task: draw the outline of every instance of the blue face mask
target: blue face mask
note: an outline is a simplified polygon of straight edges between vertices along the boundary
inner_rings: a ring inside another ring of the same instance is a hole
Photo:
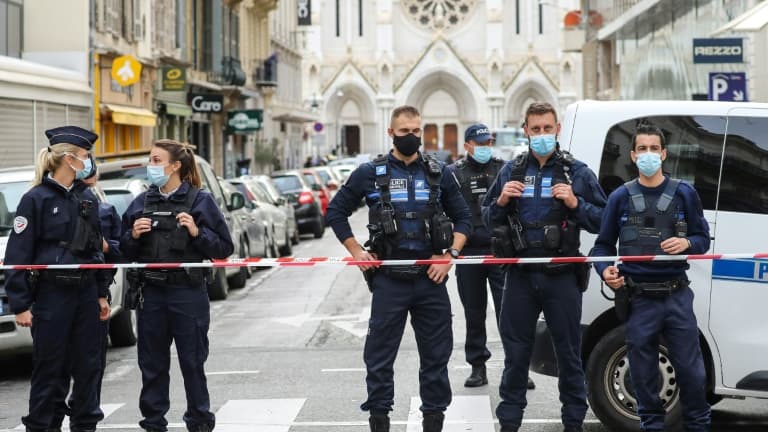
[[[647,177],[651,177],[661,168],[662,162],[660,154],[652,152],[645,152],[637,154],[636,164],[641,174]]]
[[[75,172],[75,180],[81,180],[87,177],[91,174],[93,167],[90,157],[83,160],[78,158],[73,153],[72,156],[79,160],[84,164],[84,169],[78,170],[71,165],[70,166]]]
[[[166,175],[164,171],[165,167],[163,166],[159,166],[147,165],[147,178],[149,182],[159,188],[164,186],[169,180],[169,175]]]
[[[489,162],[492,156],[492,150],[490,146],[479,146],[475,145],[472,157],[476,161],[481,164],[484,164]]]
[[[541,156],[545,156],[550,154],[555,148],[557,142],[556,139],[556,135],[552,134],[548,134],[546,135],[539,135],[530,137],[530,148],[536,155]]]

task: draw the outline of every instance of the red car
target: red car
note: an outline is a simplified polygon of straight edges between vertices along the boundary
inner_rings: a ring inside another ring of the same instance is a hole
[[[330,191],[325,185],[324,181],[314,169],[310,168],[306,168],[301,170],[303,177],[317,195],[320,201],[323,216],[325,216],[331,197]]]

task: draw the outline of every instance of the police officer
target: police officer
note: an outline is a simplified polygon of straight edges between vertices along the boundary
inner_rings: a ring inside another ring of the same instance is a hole
[[[70,423],[71,431],[92,431],[103,417],[98,401],[97,392],[100,369],[99,320],[108,319],[107,285],[102,273],[74,270],[13,271],[7,270],[5,287],[18,325],[32,328],[34,354],[28,415],[22,418],[27,431],[43,431],[48,429],[53,419],[60,381],[69,373],[70,357],[74,393],[80,396],[72,401]],[[45,131],[50,145],[38,154],[33,186],[20,200],[6,249],[5,264],[79,264],[104,262],[96,197],[80,182],[92,169],[89,151],[98,137],[90,131],[74,126],[65,126]]]
[[[685,261],[656,262],[626,262],[618,266],[605,262],[595,264],[596,271],[610,287],[616,290],[628,290],[631,297],[631,307],[626,324],[626,338],[631,378],[637,402],[637,411],[643,431],[663,431],[665,423],[665,409],[660,398],[659,360],[658,343],[661,334],[666,342],[679,387],[685,431],[710,431],[710,407],[706,399],[706,374],[699,342],[699,333],[693,309],[693,296],[686,273],[689,266]],[[609,196],[600,231],[593,250],[594,256],[615,256],[617,239],[620,255],[665,255],[706,253],[710,245],[709,226],[703,215],[702,205],[695,189],[688,183],[668,177],[660,168],[667,155],[664,135],[657,126],[642,124],[637,127],[630,156],[639,169],[639,177],[618,188]]]
[[[115,263],[120,262],[121,256],[119,245],[120,236],[122,235],[120,218],[114,206],[106,202],[98,201],[98,211],[102,235],[102,249],[107,263]],[[58,394],[55,401],[56,411],[49,432],[55,432],[60,431],[65,416],[70,414],[70,406],[77,395],[71,394],[68,403],[64,402],[70,389],[71,373],[71,365],[61,380]],[[97,387],[97,399],[100,403],[102,381],[106,365],[106,354],[109,329],[109,316],[102,320],[100,333],[101,365]],[[81,189],[91,188],[95,185],[98,178],[98,168],[91,154],[90,158],[92,166],[91,173],[75,186]],[[98,270],[104,274],[102,280],[107,284],[106,291],[108,295],[107,300],[111,302],[109,287],[115,276],[117,270]],[[72,356],[70,352],[70,360]]]
[[[471,214],[453,178],[442,164],[418,152],[422,134],[420,114],[413,106],[400,106],[393,111],[388,132],[395,145],[391,152],[357,168],[329,205],[326,218],[336,235],[355,260],[398,259],[457,258],[471,229]],[[442,431],[444,411],[452,399],[447,367],[452,350],[451,308],[445,283],[451,264],[433,264],[429,266],[382,266],[371,275],[371,266],[361,266],[368,276],[372,297],[371,314],[364,352],[367,374],[368,398],[360,407],[370,413],[370,430],[376,432],[389,431],[389,413],[392,409],[394,394],[393,366],[409,311],[417,342],[420,360],[419,380],[424,432]],[[369,208],[369,215],[372,253],[367,252],[353,236],[348,219],[364,197]]]
[[[455,270],[459,294],[464,310],[466,325],[465,353],[467,362],[472,366],[472,372],[465,382],[465,387],[476,387],[488,384],[485,362],[492,356],[486,345],[487,338],[485,326],[488,297],[485,283],[489,284],[497,321],[501,307],[501,300],[504,284],[504,272],[500,266],[492,265],[458,265]],[[463,250],[464,255],[487,255],[491,253],[491,237],[482,220],[481,205],[489,186],[493,181],[504,163],[501,159],[492,156],[493,137],[485,124],[475,124],[466,129],[464,146],[467,156],[449,167],[457,180],[462,194],[472,213],[473,232]],[[536,388],[530,377],[527,384],[529,389]]]
[[[166,414],[170,407],[169,392],[170,343],[175,342],[187,400],[187,408],[183,418],[190,432],[207,432],[213,430],[215,423],[214,415],[211,411],[204,367],[208,354],[208,333],[210,318],[207,282],[211,277],[210,271],[165,269],[140,271],[131,281],[139,291],[138,320],[138,361],[142,376],[140,407],[143,418],[139,426],[148,431],[167,431]],[[192,150],[189,146],[170,140],[158,140],[150,152],[147,176],[151,185],[149,190],[136,198],[123,215],[121,246],[125,259],[140,262],[199,262],[210,259],[224,259],[232,254],[234,247],[223,216],[211,194],[201,190],[201,179]]]
[[[583,163],[558,148],[557,138],[560,128],[554,108],[550,104],[536,102],[526,109],[524,128],[530,142],[530,151],[505,164],[483,202],[484,222],[496,235],[501,228],[505,237],[499,239],[511,245],[511,256],[527,257],[578,256],[579,252],[579,234],[581,227],[595,233],[598,229],[605,198],[593,172]],[[505,367],[500,387],[501,400],[496,412],[503,432],[513,432],[520,428],[526,402],[526,381],[534,340],[537,319],[543,310],[553,340],[559,371],[560,400],[563,404],[561,418],[567,432],[581,431],[587,408],[585,382],[580,353],[580,328],[582,292],[586,287],[587,266],[572,264],[530,264],[523,266],[508,266],[499,322],[505,354]]]

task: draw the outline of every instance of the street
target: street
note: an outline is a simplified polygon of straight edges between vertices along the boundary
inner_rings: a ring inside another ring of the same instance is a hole
[[[365,375],[362,352],[367,326],[370,296],[358,269],[341,266],[317,267],[282,267],[256,271],[245,289],[231,292],[227,300],[212,303],[209,358],[206,367],[213,411],[217,417],[216,430],[225,432],[248,431],[271,432],[304,431],[368,431],[367,415],[358,408],[365,397]],[[493,431],[498,429],[493,413],[498,401],[498,385],[503,365],[502,349],[490,309],[488,314],[489,344],[493,356],[489,363],[489,386],[472,389],[462,387],[470,369],[463,359],[464,319],[452,272],[448,285],[454,312],[454,350],[449,367],[454,399],[447,413],[445,431]],[[140,378],[135,347],[108,350],[108,363],[103,385],[102,402],[105,418],[98,429],[138,431]],[[408,326],[395,367],[395,408],[391,415],[394,431],[421,431],[418,392],[418,358],[413,332]],[[19,430],[21,416],[26,414],[30,372],[29,355],[0,359],[0,430]],[[529,402],[522,431],[561,431],[556,379],[533,374],[537,389],[528,392]],[[768,417],[764,401],[751,399],[746,401],[726,400],[713,407],[714,431],[768,430]],[[322,240],[304,239],[294,250],[294,256],[345,256],[346,252],[328,228]],[[171,409],[167,417],[172,430],[184,429],[182,416],[186,406],[179,366],[174,360],[171,371]],[[350,219],[358,239],[364,239],[367,211],[358,211]],[[589,412],[584,431],[600,432],[607,431]]]

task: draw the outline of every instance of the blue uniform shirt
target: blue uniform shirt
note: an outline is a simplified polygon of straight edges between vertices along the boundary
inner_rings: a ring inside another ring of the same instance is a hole
[[[80,212],[79,200],[89,200],[95,205],[89,215],[89,221],[97,231],[101,233],[97,208],[98,200],[84,183],[76,180],[69,191],[46,175],[41,184],[34,187],[24,194],[18,204],[8,242],[4,261],[5,265],[30,264],[71,264],[104,263],[104,256],[100,248],[88,257],[76,256],[70,252],[68,245],[62,243],[71,241]],[[12,312],[17,314],[29,310],[33,301],[25,270],[6,270],[5,275],[5,288],[8,295]],[[94,276],[99,288],[99,296],[106,297],[105,273],[97,271]]]
[[[120,238],[122,234],[121,223],[121,219],[114,206],[108,203],[101,202],[99,205],[99,216],[103,235],[109,247],[108,251],[105,255],[106,262],[111,263],[119,263],[122,256],[120,249]]]
[[[703,210],[698,194],[692,186],[682,181],[678,187],[671,205],[682,209],[684,213],[688,231],[687,237],[691,243],[691,247],[685,254],[702,254],[708,251],[710,244],[709,226],[703,215]],[[592,256],[617,256],[617,246],[620,230],[629,213],[629,193],[626,187],[622,186],[610,194],[603,216],[600,232],[592,252]],[[683,277],[689,264],[672,263],[668,266],[660,266],[658,262],[651,266],[642,262],[629,262],[617,265],[620,271],[624,276],[630,276],[635,282],[650,282],[670,280]],[[654,188],[650,188],[639,185],[643,194],[649,197],[658,198],[663,192],[670,180],[666,177],[662,184]],[[608,262],[600,262],[594,264],[596,270],[601,279],[604,269],[613,264]]]
[[[505,164],[487,194],[483,206],[483,219],[487,227],[493,227],[507,223],[507,216],[517,209],[520,220],[523,224],[532,224],[544,221],[551,216],[553,206],[558,200],[552,197],[551,192],[555,170],[554,156],[549,158],[543,167],[539,167],[538,159],[529,154],[526,161],[525,180],[526,188],[521,198],[513,199],[504,207],[498,206],[496,202],[506,182],[511,181],[516,161],[510,161]],[[601,215],[606,202],[606,197],[593,172],[582,162],[574,160],[569,171],[573,193],[579,199],[576,209],[566,209],[568,219],[575,221],[578,226],[592,233],[596,233],[600,227]],[[543,237],[543,230],[539,229],[526,230],[526,241],[541,241]]]
[[[200,190],[189,212],[193,218],[199,230],[198,236],[191,239],[190,245],[196,249],[199,253],[211,259],[226,259],[234,252],[234,246],[227,225],[219,208],[209,192]],[[123,215],[122,222],[123,232],[120,244],[123,255],[128,261],[138,261],[140,242],[132,237],[131,232],[135,220],[141,217],[144,207],[145,196],[149,196],[154,199],[164,199],[156,186],[151,186],[149,190],[139,195],[129,206]],[[173,196],[185,196],[190,187],[189,183],[183,182]]]
[[[347,219],[357,209],[361,199],[365,198],[370,211],[380,204],[380,194],[375,184],[376,176],[376,168],[372,161],[361,165],[351,173],[347,181],[339,190],[329,205],[327,211],[326,220],[341,243],[354,235]],[[429,186],[426,181],[426,169],[420,157],[407,166],[389,152],[387,167],[390,171],[390,188],[392,205],[399,211],[419,211],[427,204],[429,193]],[[471,233],[471,213],[450,171],[441,162],[442,175],[438,198],[445,212],[451,219],[454,225],[454,232],[461,233],[468,237]],[[412,256],[427,257],[432,255],[432,247],[424,240],[409,239],[401,241],[399,250],[406,252],[401,256]],[[404,223],[398,220],[399,228],[403,228]]]

